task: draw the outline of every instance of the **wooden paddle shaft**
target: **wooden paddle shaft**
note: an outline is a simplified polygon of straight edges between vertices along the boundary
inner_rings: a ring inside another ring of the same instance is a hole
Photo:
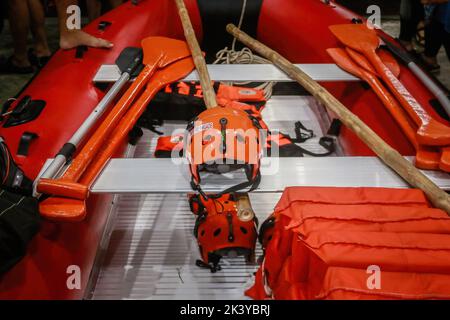
[[[445,211],[450,215],[450,204],[449,195],[441,189],[407,160],[397,151],[391,147],[383,140],[358,117],[350,111],[325,89],[306,74],[278,53],[256,40],[246,34],[230,23],[227,27],[227,31],[244,44],[264,57],[286,73],[291,78],[295,80],[301,85],[319,101],[336,114],[338,118],[362,140],[382,161],[396,172],[407,182],[412,186],[421,189],[428,197],[434,206]]]
[[[202,87],[204,100],[207,108],[212,108],[217,106],[216,97],[208,71],[206,63],[204,59],[203,54],[198,43],[192,24],[190,20],[189,15],[183,0],[175,0],[184,31],[185,36],[193,57],[194,63],[198,72],[201,86]]]

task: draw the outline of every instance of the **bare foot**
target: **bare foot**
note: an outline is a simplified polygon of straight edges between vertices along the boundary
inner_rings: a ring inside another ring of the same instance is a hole
[[[60,47],[63,49],[71,49],[81,45],[85,45],[90,47],[103,48],[109,48],[114,47],[112,43],[106,40],[99,38],[97,38],[81,30],[70,30],[72,31],[67,31],[61,34],[60,39]]]
[[[21,68],[26,68],[31,67],[31,63],[29,61],[27,57],[17,57],[17,55],[13,55],[11,58],[11,63],[15,66]]]

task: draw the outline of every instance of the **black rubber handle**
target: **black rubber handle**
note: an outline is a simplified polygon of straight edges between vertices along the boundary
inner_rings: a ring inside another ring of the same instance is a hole
[[[31,96],[27,95],[20,100],[18,104],[13,110],[11,114],[13,116],[18,116],[24,113],[32,101]]]
[[[384,36],[380,34],[380,37],[383,41],[388,50],[392,53],[398,58],[406,65],[414,61],[410,55],[407,51],[400,47],[394,44]]]
[[[143,52],[141,48],[133,47],[128,47],[123,50],[119,56],[116,61],[116,64],[122,73],[126,72],[127,73],[131,75],[132,75],[137,68],[142,64],[143,56]]]

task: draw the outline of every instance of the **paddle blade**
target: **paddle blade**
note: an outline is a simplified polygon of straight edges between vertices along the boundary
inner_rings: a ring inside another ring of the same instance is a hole
[[[142,40],[141,44],[143,49],[144,56],[143,63],[147,65],[151,65],[158,62],[158,67],[162,68],[172,63],[184,58],[191,56],[191,54],[187,44],[185,41],[178,40],[165,37],[149,37]]]
[[[423,170],[438,170],[439,168],[440,161],[441,157],[441,153],[439,149],[426,146],[419,145],[417,148],[415,163],[416,167]]]
[[[370,63],[366,57],[360,53],[346,46],[346,50],[351,59],[357,63],[361,67],[367,71],[372,73],[378,75],[378,74],[374,68]],[[400,74],[400,66],[392,55],[388,52],[384,50],[379,50],[377,53],[382,61],[386,66],[397,78]]]
[[[363,52],[367,50],[376,50],[380,44],[380,40],[374,29],[370,29],[364,24],[343,24],[341,25],[333,25],[329,27],[330,31],[344,44],[349,47],[360,52]]]
[[[449,172],[450,174],[450,148],[447,147],[443,149],[442,156],[440,160],[440,164],[439,166],[442,171]]]
[[[173,63],[158,71],[150,81],[148,85],[150,86],[158,84],[162,84],[166,85],[172,83],[181,79],[187,76],[195,67],[192,57],[188,57],[177,61],[177,62]]]
[[[362,68],[369,72],[374,73],[372,74],[377,74],[376,70],[373,67],[365,56],[361,54],[357,51],[348,47],[346,47],[346,51],[349,57]]]
[[[64,198],[56,197],[51,197],[46,199],[39,204],[39,211],[42,217],[52,221],[65,222],[80,222],[84,220],[86,216],[86,205],[85,201],[81,200]]]
[[[339,67],[343,69],[345,71],[359,78],[360,78],[364,77],[358,65],[354,63],[345,50],[340,48],[329,48],[331,49],[327,49],[327,52]]]

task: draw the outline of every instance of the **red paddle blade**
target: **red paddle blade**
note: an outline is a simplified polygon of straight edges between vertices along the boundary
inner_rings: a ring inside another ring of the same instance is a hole
[[[341,25],[334,25],[329,27],[330,31],[344,44],[349,47],[360,52],[368,50],[376,50],[380,44],[380,40],[374,29],[370,29],[364,24],[343,24]]]
[[[327,49],[327,52],[339,67],[351,74],[359,78],[363,78],[363,73],[361,72],[361,68],[354,62],[352,60],[344,49],[338,48],[329,48],[331,49]]]
[[[144,55],[143,60],[143,64],[153,64],[159,60],[158,67],[162,68],[166,66],[171,63],[175,62],[181,59],[191,56],[187,43],[184,41],[163,37],[149,37],[144,39],[143,39],[141,43],[143,50]]]

